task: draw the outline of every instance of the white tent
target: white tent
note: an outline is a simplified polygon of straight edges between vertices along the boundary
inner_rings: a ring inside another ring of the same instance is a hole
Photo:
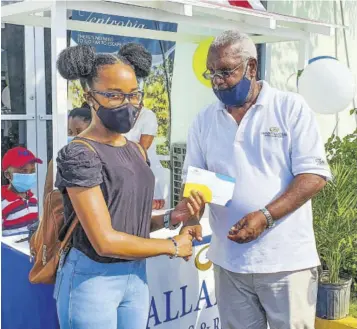
[[[179,43],[197,43],[206,38],[208,34],[196,33],[195,26],[200,31],[204,28],[215,29],[219,31],[230,29],[239,29],[244,32],[250,34],[256,43],[266,43],[288,41],[299,41],[299,68],[304,68],[309,57],[309,38],[311,33],[321,34],[331,36],[339,26],[315,21],[261,11],[230,6],[219,1],[200,0],[132,1],[128,0],[66,1],[27,1],[9,4],[1,8],[2,23],[51,28],[52,78],[53,134],[53,158],[55,158],[59,149],[67,143],[67,82],[61,78],[56,69],[56,59],[60,51],[67,46],[67,30],[71,30],[153,39],[172,41]],[[67,10],[78,10],[148,19],[192,26],[191,33],[184,33],[152,30],[133,27],[126,27],[70,20],[67,14]]]

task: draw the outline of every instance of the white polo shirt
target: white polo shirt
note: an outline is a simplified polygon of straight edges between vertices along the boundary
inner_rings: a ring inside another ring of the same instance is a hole
[[[227,237],[230,228],[248,213],[261,209],[283,193],[296,175],[304,173],[318,174],[330,180],[331,176],[325,155],[324,147],[314,115],[302,97],[297,94],[280,91],[271,87],[265,82],[261,82],[263,85],[256,103],[244,116],[239,126],[220,102],[214,103],[199,113],[189,131],[186,157],[183,173],[184,180],[189,166],[194,166],[236,178],[236,185],[232,202],[227,208],[210,204],[210,221],[212,236],[208,257],[212,262],[230,271],[240,273],[271,273],[300,270],[320,265],[315,242],[312,219],[312,209],[310,201],[291,214],[277,221],[275,227],[265,231],[257,240],[244,244],[240,244],[230,241]]]
[[[139,143],[141,136],[144,135],[157,136],[158,124],[156,116],[154,112],[144,107],[141,110],[133,128],[127,133],[125,135],[127,139],[134,142]],[[164,169],[161,164],[156,151],[156,143],[155,138],[147,151],[148,157],[150,161],[150,166],[155,176],[155,185],[154,198],[155,200],[162,199],[166,198],[164,191],[165,191],[165,174]]]

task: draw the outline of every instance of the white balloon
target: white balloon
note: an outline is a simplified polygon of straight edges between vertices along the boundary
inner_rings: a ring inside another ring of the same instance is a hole
[[[304,98],[313,111],[323,114],[333,114],[345,110],[354,98],[356,91],[356,82],[352,73],[347,66],[335,59],[325,58],[323,59],[318,59],[307,66],[302,73],[298,81],[298,91]]]

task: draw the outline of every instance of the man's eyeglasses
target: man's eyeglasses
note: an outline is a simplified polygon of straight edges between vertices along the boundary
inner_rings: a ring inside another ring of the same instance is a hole
[[[133,93],[113,92],[104,92],[93,90],[89,92],[96,94],[98,94],[106,98],[107,98],[109,104],[118,105],[123,104],[126,98],[129,102],[133,104],[140,104],[143,99],[144,93],[141,91],[133,92]]]
[[[228,79],[238,68],[240,68],[242,64],[244,64],[245,61],[243,61],[236,67],[231,70],[218,70],[213,72],[207,69],[203,74],[203,77],[208,80],[212,80],[216,77],[217,77],[224,80]]]

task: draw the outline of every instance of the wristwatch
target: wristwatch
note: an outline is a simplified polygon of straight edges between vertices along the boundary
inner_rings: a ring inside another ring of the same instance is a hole
[[[164,217],[164,228],[169,229],[171,220],[171,214],[172,210],[169,210],[165,212]]]
[[[268,210],[269,209],[263,208],[259,210],[264,214],[265,218],[266,216],[267,224],[267,229],[269,229],[275,226],[275,224],[274,220],[272,216]]]
[[[180,224],[180,222],[174,225],[171,224],[171,215],[173,211],[173,209],[170,209],[166,211],[164,215],[164,226],[166,229],[175,230]]]

